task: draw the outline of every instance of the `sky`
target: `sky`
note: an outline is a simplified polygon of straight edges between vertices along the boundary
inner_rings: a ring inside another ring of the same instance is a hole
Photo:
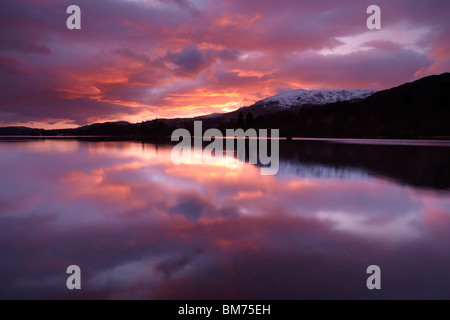
[[[42,128],[69,128],[98,122],[117,121],[139,122],[160,118],[188,117],[220,112],[229,112],[272,95],[296,89],[333,89],[362,88],[382,90],[429,75],[450,72],[450,2],[446,0],[399,0],[341,1],[323,0],[311,1],[289,0],[73,0],[1,0],[0,5],[0,126],[19,125]],[[366,25],[368,7],[373,3],[381,8],[382,30],[369,30]],[[81,30],[67,30],[68,5],[78,5],[81,9]]]

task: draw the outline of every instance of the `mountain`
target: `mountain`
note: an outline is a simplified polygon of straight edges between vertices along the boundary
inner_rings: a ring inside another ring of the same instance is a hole
[[[265,99],[255,103],[254,107],[265,106],[277,106],[285,108],[294,107],[298,107],[310,105],[322,105],[344,101],[355,101],[364,100],[377,92],[373,90],[363,89],[330,90],[312,90],[312,91],[301,89],[296,90],[276,95]]]
[[[241,113],[245,116],[250,112],[257,117],[272,114],[291,109],[294,111],[304,107],[310,107],[324,105],[332,103],[348,101],[352,103],[366,99],[378,91],[366,89],[323,90],[309,90],[299,89],[296,90],[276,95],[263,99],[248,107],[243,107],[235,111],[223,114],[216,114],[200,117],[195,119],[202,120],[212,118],[224,120],[235,119]]]
[[[273,114],[260,117],[255,122],[259,127],[279,128],[283,135],[288,136],[323,138],[329,137],[342,138],[397,138],[414,139],[419,138],[450,139],[450,72],[444,74],[426,77],[394,88],[378,92],[363,100],[355,102],[346,101],[323,105],[312,108],[301,108],[295,111],[291,109]]]
[[[34,135],[38,135],[43,134],[45,130],[40,129],[36,129],[25,127],[20,127],[14,126],[16,127],[1,127],[0,130],[0,136],[3,135],[13,136],[15,135],[19,136]]]
[[[203,129],[216,128],[223,132],[227,129],[239,127],[261,129],[280,129],[280,136],[323,138],[359,138],[450,139],[450,72],[439,75],[431,76],[390,89],[378,92],[362,89],[330,91],[325,90],[317,91],[297,90],[264,99],[249,107],[244,107],[231,113],[209,115],[195,118],[173,119],[158,119],[137,124],[122,122],[95,124],[74,129],[44,130],[25,128],[0,128],[0,135],[64,135],[87,136],[155,137],[166,138],[177,128],[185,128],[193,132],[193,122],[199,120],[203,121]]]

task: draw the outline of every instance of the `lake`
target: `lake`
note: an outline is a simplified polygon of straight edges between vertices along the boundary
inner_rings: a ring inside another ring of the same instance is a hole
[[[232,154],[212,164],[174,164],[170,158],[173,145],[135,141],[102,141],[98,139],[4,139],[0,141],[0,299],[313,299],[450,299],[450,142],[405,141],[301,140],[280,142],[280,167],[277,176],[261,176],[258,166],[236,162]],[[74,264],[81,268],[82,290],[69,291],[66,286],[66,268]],[[366,285],[367,269],[371,264],[381,267],[381,290],[369,290]]]

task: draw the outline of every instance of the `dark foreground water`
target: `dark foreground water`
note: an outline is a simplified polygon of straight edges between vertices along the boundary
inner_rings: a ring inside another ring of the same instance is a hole
[[[0,146],[0,299],[20,298],[173,299],[401,299],[450,298],[450,148],[448,144],[431,145],[427,142],[374,144],[369,141],[354,143],[315,141],[281,142],[280,171],[276,176],[260,176],[260,168],[249,164],[237,165],[233,157],[207,165],[184,164],[175,166],[170,159],[171,146],[134,142],[100,142],[69,140],[2,140]],[[68,291],[66,267],[78,264],[82,273],[82,290]],[[382,290],[368,291],[366,268],[371,265],[380,265]]]

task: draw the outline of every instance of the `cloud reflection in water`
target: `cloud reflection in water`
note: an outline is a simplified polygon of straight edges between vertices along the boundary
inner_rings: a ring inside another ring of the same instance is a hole
[[[2,255],[0,266],[0,298],[219,299],[386,298],[449,298],[449,281],[446,272],[450,266],[450,193],[417,189],[352,171],[326,178],[293,174],[287,171],[276,176],[261,176],[259,168],[247,164],[230,166],[231,159],[209,165],[173,165],[170,158],[170,147],[130,142],[107,142],[53,141],[38,141],[0,144],[1,193],[0,198],[0,248]],[[371,292],[365,288],[366,268],[372,264],[379,264],[383,271],[383,291]],[[72,264],[80,265],[83,277],[82,291],[70,293],[65,286],[65,269]]]

